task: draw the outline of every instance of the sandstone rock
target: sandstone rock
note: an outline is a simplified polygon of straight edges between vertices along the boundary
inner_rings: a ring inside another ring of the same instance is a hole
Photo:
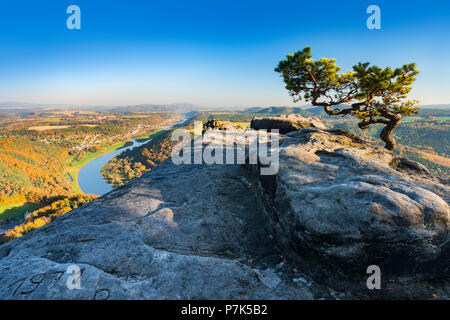
[[[380,266],[383,276],[401,277],[417,279],[428,278],[448,278],[450,274],[450,248],[449,244],[450,216],[448,201],[450,186],[442,184],[422,166],[410,160],[398,158],[384,148],[370,145],[349,132],[341,130],[324,130],[316,128],[308,128],[290,133],[280,141],[280,169],[274,177],[259,176],[257,166],[248,166],[249,176],[260,184],[269,219],[279,245],[312,274],[325,280],[338,277],[362,280],[366,275],[366,268],[373,264]]]
[[[289,277],[289,271],[279,275],[273,270],[281,260],[279,252],[271,240],[255,195],[242,181],[241,165],[173,165],[170,159],[141,178],[111,192],[57,219],[53,222],[22,237],[0,246],[0,299],[310,299],[314,298],[311,288],[299,288]],[[82,270],[80,289],[70,289],[67,285],[74,275],[65,271],[72,265],[76,265]]]
[[[257,130],[263,129],[270,130],[275,129],[279,129],[279,133],[284,134],[304,128],[313,127],[324,129],[327,129],[324,125],[319,119],[315,118],[305,118],[297,114],[292,114],[288,116],[270,117],[256,118],[252,119],[251,124],[251,128]]]
[[[235,129],[231,124],[229,121],[222,121],[215,119],[210,119],[205,123],[203,125],[203,132],[204,132],[209,129],[228,130],[235,130]]]

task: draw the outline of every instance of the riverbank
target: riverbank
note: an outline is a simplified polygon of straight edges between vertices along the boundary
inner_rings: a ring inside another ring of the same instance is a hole
[[[132,145],[131,141],[126,141],[124,142],[120,142],[106,147],[100,151],[86,154],[78,161],[74,161],[74,157],[70,158],[68,162],[68,166],[64,172],[64,176],[69,178],[70,183],[75,193],[83,193],[78,183],[78,174],[82,167],[91,161],[101,156],[106,154]]]
[[[168,130],[163,129],[159,129],[152,133],[151,133],[148,135],[137,138],[136,139],[137,142],[145,142],[149,140],[150,139],[154,138]]]
[[[91,161],[108,153],[116,151],[123,148],[126,148],[132,145],[133,143],[129,141],[124,141],[105,147],[101,151],[89,153],[85,155],[78,161],[74,161],[74,156],[67,161],[67,166],[64,170],[64,177],[68,178],[75,194],[82,194],[84,193],[79,186],[78,181],[78,174],[82,167]],[[26,212],[31,212],[43,206],[41,203],[23,202],[19,203],[4,205],[0,206],[0,221],[18,221],[22,220]],[[144,138],[143,136],[138,139]]]
[[[162,134],[162,133],[167,131],[160,128],[145,136],[134,138],[120,148],[115,148],[112,145],[107,151],[109,152],[102,152],[94,157],[85,158],[79,161],[78,166],[74,168],[77,172],[71,175],[72,179],[71,183],[83,193],[102,195],[112,190],[115,187],[106,181],[101,173],[101,171],[104,165],[125,151],[145,144],[153,138]]]
[[[83,192],[79,185],[78,178],[80,170],[87,164],[92,161],[102,156],[115,151],[132,146],[134,144],[130,141],[124,141],[108,146],[97,152],[88,153],[79,160],[75,161],[73,157],[68,160],[68,166],[64,172],[64,176],[68,178],[73,190],[77,193],[83,194]],[[168,130],[164,129],[157,129],[149,134],[135,138],[138,143],[144,143]]]
[[[108,146],[97,152],[91,152],[84,155],[81,159],[76,162],[73,156],[67,161],[67,165],[64,171],[64,177],[68,178],[74,193],[79,194],[84,194],[78,183],[78,178],[80,170],[88,163],[102,156],[115,151],[129,147],[134,144],[130,141],[122,141]],[[27,202],[4,205],[0,206],[0,221],[22,220],[26,212],[31,212],[43,206],[44,204]],[[143,143],[148,142],[149,140],[158,136],[167,131],[168,130],[162,128],[153,131],[147,135],[135,138],[136,142]]]
[[[172,148],[179,142],[172,141],[171,134],[175,128],[184,128],[189,131],[187,124],[195,118],[181,119],[174,125],[164,127],[163,129],[156,132],[150,136],[148,142],[142,143],[131,150],[125,151],[119,155],[109,160],[100,170],[102,176],[102,180],[106,181],[110,185],[117,187],[121,186],[137,178],[169,157],[170,157]]]

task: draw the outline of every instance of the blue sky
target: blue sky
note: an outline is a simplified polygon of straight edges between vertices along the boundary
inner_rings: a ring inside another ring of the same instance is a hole
[[[395,67],[410,62],[416,62],[421,71],[411,95],[423,104],[435,104],[450,103],[450,0],[407,1],[333,1],[199,0],[97,1],[93,0],[49,1],[1,0],[0,8],[0,101],[17,101],[34,103],[108,105],[187,102],[207,106],[236,106],[292,105],[281,79],[273,69],[284,56],[308,45],[312,46],[314,58],[333,57],[346,70],[359,61],[369,61],[378,65]],[[81,9],[81,30],[67,30],[66,25],[66,7],[76,3]],[[366,7],[376,3],[381,9],[381,30],[369,30],[366,26]]]

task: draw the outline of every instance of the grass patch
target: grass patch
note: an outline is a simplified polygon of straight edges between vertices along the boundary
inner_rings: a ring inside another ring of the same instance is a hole
[[[41,205],[37,203],[17,203],[19,204],[14,204],[10,205],[0,206],[0,220],[11,220],[22,219],[27,211],[31,212],[41,207]]]
[[[158,130],[149,134],[148,135],[137,138],[136,139],[137,142],[144,142],[152,138],[154,138],[166,131],[167,130],[161,129]]]

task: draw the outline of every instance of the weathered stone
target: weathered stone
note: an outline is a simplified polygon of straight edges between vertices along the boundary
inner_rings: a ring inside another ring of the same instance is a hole
[[[235,130],[235,129],[231,124],[229,121],[222,121],[215,119],[210,119],[205,123],[203,125],[203,132],[204,132],[209,129],[228,130]]]
[[[305,118],[297,114],[292,114],[288,116],[270,117],[256,118],[252,118],[250,127],[253,129],[258,130],[264,129],[268,130],[279,129],[279,133],[284,134],[302,129],[303,128],[314,127],[323,129],[327,129],[324,125],[319,119],[315,118]]]
[[[386,149],[365,143],[355,135],[342,130],[327,130],[310,128],[290,133],[280,141],[280,168],[275,177],[258,176],[259,169],[254,166],[248,166],[249,176],[259,182],[271,224],[280,247],[297,259],[303,268],[327,281],[332,277],[364,279],[367,266],[374,264],[380,266],[384,276],[403,277],[415,279],[432,278],[448,279],[450,275],[450,248],[449,244],[450,216],[448,198],[450,189],[420,165],[410,160],[396,157]]]
[[[27,234],[0,247],[0,299],[7,299],[311,299],[315,296],[309,288],[300,288],[290,279],[289,272],[282,276],[275,274],[275,267],[281,260],[279,252],[271,239],[255,195],[248,186],[244,184],[240,165],[173,165],[170,159],[143,177],[57,219],[52,223]],[[66,286],[70,276],[66,271],[69,266],[74,264],[82,268],[81,289],[70,289]]]

